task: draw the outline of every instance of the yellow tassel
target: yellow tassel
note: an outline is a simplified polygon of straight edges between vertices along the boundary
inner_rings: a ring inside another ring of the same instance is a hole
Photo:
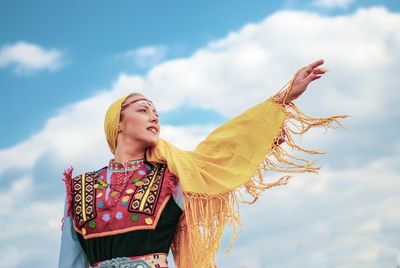
[[[231,225],[233,229],[233,236],[227,251],[231,248],[236,238],[237,227],[240,223],[239,203],[253,204],[263,191],[275,186],[286,185],[290,177],[286,175],[273,182],[265,182],[265,172],[303,173],[308,172],[317,173],[320,167],[316,166],[314,162],[291,154],[280,145],[274,144],[263,162],[246,184],[222,194],[214,195],[187,192],[183,193],[185,198],[184,212],[173,241],[172,249],[176,265],[180,268],[202,268],[217,267],[216,260],[216,254],[220,246],[220,241],[226,225]],[[338,120],[349,116],[343,115],[321,118],[313,118],[303,113],[292,103],[287,104],[275,103],[281,106],[284,111],[286,118],[275,140],[284,139],[286,145],[293,151],[298,151],[309,154],[321,154],[322,152],[306,149],[295,143],[292,135],[301,135],[315,127],[333,128],[344,127]],[[293,80],[288,83],[289,89],[285,92],[284,101],[291,89]],[[248,196],[244,197],[243,192]]]

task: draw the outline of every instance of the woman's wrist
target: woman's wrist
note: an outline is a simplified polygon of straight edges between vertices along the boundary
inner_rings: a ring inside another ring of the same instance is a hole
[[[292,101],[289,97],[290,96],[286,96],[286,99],[285,96],[286,91],[282,92],[280,92],[276,94],[272,97],[273,100],[278,103],[287,105],[288,104]]]

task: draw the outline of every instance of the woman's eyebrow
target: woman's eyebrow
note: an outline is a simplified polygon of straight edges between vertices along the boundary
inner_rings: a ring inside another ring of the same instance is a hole
[[[145,109],[149,109],[152,107],[149,105],[143,104],[139,104],[137,107],[137,108],[142,107],[147,108]],[[153,111],[153,113],[157,113],[157,110],[156,109],[152,109]]]

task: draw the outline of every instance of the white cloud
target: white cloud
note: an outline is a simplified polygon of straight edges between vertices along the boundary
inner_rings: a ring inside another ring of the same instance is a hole
[[[154,67],[144,76],[120,74],[113,85],[94,96],[63,108],[49,120],[41,131],[19,145],[0,151],[0,182],[7,183],[9,172],[16,169],[23,173],[14,184],[3,186],[1,193],[10,199],[0,215],[11,220],[1,224],[3,229],[32,241],[41,237],[52,246],[39,251],[33,246],[34,242],[22,245],[27,253],[20,259],[43,259],[49,248],[53,249],[51,262],[55,262],[57,254],[58,236],[52,235],[62,212],[63,195],[50,205],[34,197],[39,188],[62,178],[40,179],[34,172],[46,156],[51,160],[52,168],[71,164],[80,172],[97,168],[105,164],[111,156],[106,145],[102,128],[104,114],[107,107],[113,100],[132,91],[140,91],[154,100],[160,112],[175,109],[186,102],[204,108],[211,108],[229,117],[274,94],[291,76],[298,67],[322,56],[331,72],[322,79],[316,81],[297,103],[308,114],[322,116],[334,113],[349,113],[354,117],[348,121],[349,129],[344,131],[329,131],[328,136],[316,131],[303,138],[303,143],[338,153],[334,160],[342,165],[343,169],[333,170],[324,161],[329,158],[320,158],[324,166],[320,176],[297,176],[287,187],[271,190],[254,206],[245,208],[242,213],[245,226],[234,249],[227,259],[222,259],[223,267],[249,267],[241,261],[245,255],[255,267],[268,263],[273,267],[342,267],[357,266],[368,267],[385,266],[394,253],[398,244],[399,198],[395,191],[399,186],[398,174],[400,146],[397,121],[400,117],[400,112],[397,108],[400,97],[397,87],[399,80],[397,72],[400,66],[400,15],[381,8],[369,8],[345,16],[327,17],[307,12],[278,12],[257,24],[249,24],[219,40],[213,41],[187,58],[164,62]],[[163,125],[161,135],[177,145],[187,149],[193,148],[214,126],[178,127]],[[0,247],[0,251],[17,252],[10,237],[5,237]],[[30,205],[21,213],[18,199],[28,187],[33,195],[26,195],[24,202]],[[32,229],[20,228],[20,221],[32,219]],[[38,216],[41,210],[46,211],[46,215]],[[10,262],[10,267],[18,266]]]
[[[58,259],[58,252],[56,251],[48,255],[49,249],[53,249],[59,246],[61,219],[61,214],[60,210],[64,204],[62,200],[50,202],[37,201],[33,202],[32,197],[35,188],[32,177],[22,177],[14,181],[6,191],[0,191],[0,199],[2,206],[0,210],[1,224],[2,231],[0,235],[0,249],[1,247],[0,257],[4,260],[3,264],[7,267],[54,267]],[[34,264],[41,261],[39,266]]]
[[[341,8],[345,8],[352,4],[353,2],[353,0],[315,0],[314,3],[316,6],[324,8],[333,8],[337,7]]]
[[[393,95],[398,96],[395,78],[388,79],[388,71],[394,77],[399,65],[399,45],[400,36],[399,15],[387,12],[384,8],[359,9],[353,16],[323,17],[313,13],[299,12],[282,12],[276,13],[260,23],[246,25],[240,31],[231,33],[225,38],[211,42],[208,47],[198,50],[189,58],[165,62],[151,69],[144,81],[144,92],[154,99],[160,100],[159,104],[162,109],[169,109],[188,101],[204,108],[212,108],[227,116],[231,116],[240,112],[251,104],[270,96],[289,80],[297,68],[321,57],[326,60],[326,67],[332,71],[325,78],[316,82],[305,95],[298,103],[309,109],[311,113],[336,113],[343,111],[362,118],[382,115],[387,107],[392,105]],[[336,100],[340,107],[331,104]],[[230,95],[229,101],[224,100]],[[390,70],[382,73],[383,69]]]
[[[21,41],[11,45],[5,45],[1,47],[0,52],[0,68],[12,67],[15,73],[20,74],[28,74],[37,71],[46,70],[51,71],[55,71],[61,68],[64,64],[64,53],[57,49],[46,49],[34,44],[22,41]]]
[[[167,54],[168,50],[167,46],[162,45],[158,45],[160,46],[148,46],[142,47],[132,50],[127,51],[116,57],[118,58],[122,58],[128,60],[132,62],[137,66],[141,68],[148,68],[153,66],[157,64],[163,60]]]
[[[297,176],[287,186],[273,189],[265,194],[258,203],[243,210],[241,215],[243,224],[236,246],[228,256],[221,255],[221,267],[240,267],[240,261],[244,255],[251,260],[256,260],[273,268],[278,267],[385,267],[395,261],[398,238],[392,238],[400,231],[398,227],[400,222],[397,190],[400,186],[400,182],[397,168],[373,162],[366,166],[353,169],[335,170],[326,167],[320,176],[306,175]],[[317,192],[313,191],[313,186],[322,182],[324,190]],[[399,156],[385,159],[384,163],[389,163],[393,161],[400,163]]]

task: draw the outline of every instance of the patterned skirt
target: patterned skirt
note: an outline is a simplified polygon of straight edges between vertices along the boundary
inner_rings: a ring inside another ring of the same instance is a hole
[[[142,256],[134,257],[120,257],[109,260],[98,262],[90,266],[93,268],[168,268],[167,255],[163,253],[157,254],[151,254]]]

